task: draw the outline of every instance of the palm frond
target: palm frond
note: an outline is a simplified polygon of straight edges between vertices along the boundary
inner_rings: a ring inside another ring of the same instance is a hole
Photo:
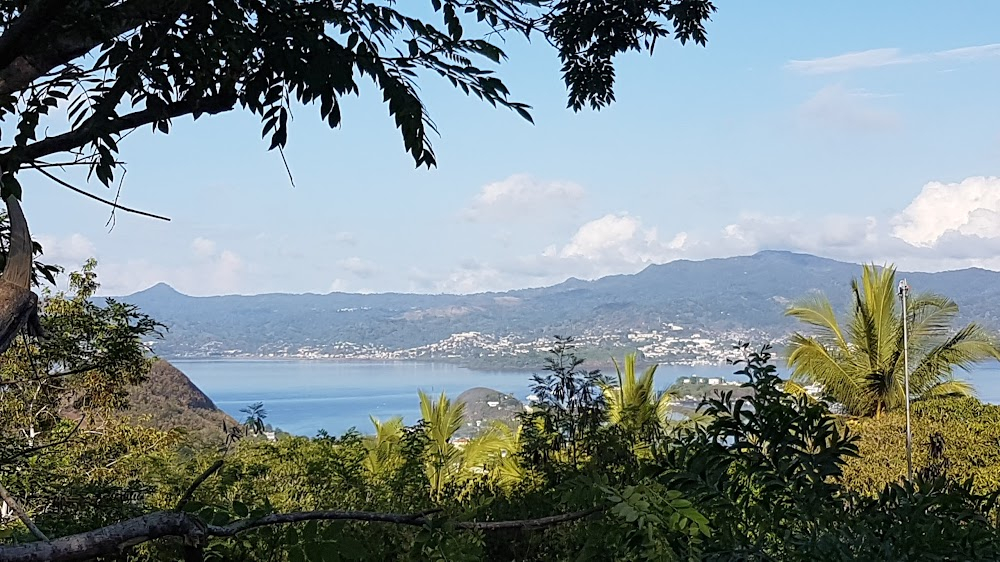
[[[918,345],[925,340],[941,337],[947,334],[959,312],[958,305],[952,300],[940,295],[922,293],[907,299],[908,319],[908,334],[912,344]]]
[[[879,347],[879,335],[875,318],[870,310],[867,297],[856,280],[852,280],[851,287],[854,301],[852,319],[850,331],[853,346],[861,352],[854,355],[858,359],[863,359],[864,370],[867,374],[880,370]]]
[[[845,336],[846,343],[834,343],[831,338],[812,338],[797,333],[792,336],[788,361],[793,370],[791,383],[785,385],[791,392],[799,392],[804,382],[821,384],[828,395],[843,404],[852,415],[866,415],[900,407],[904,401],[904,335],[893,266],[878,267],[873,264],[863,266],[861,278],[851,282],[852,303]],[[951,324],[958,313],[958,306],[949,298],[932,294],[918,294],[907,300],[907,350],[913,367],[909,376],[912,396],[920,397],[968,393],[972,388],[965,382],[952,379],[954,368],[967,369],[985,360],[1000,359],[1000,351],[991,335],[974,323],[949,335]],[[817,304],[812,312],[792,314],[811,326],[833,324],[833,312]]]
[[[977,364],[990,359],[1000,360],[1000,351],[987,331],[975,323],[971,323],[960,330],[944,341],[934,347],[919,359],[917,366],[910,374],[911,386],[916,394],[927,392],[930,388],[943,379],[951,376],[955,367],[968,371]]]
[[[462,447],[461,464],[460,468],[466,470],[479,468],[485,470],[493,458],[499,458],[502,451],[509,451],[513,449],[512,440],[508,432],[504,432],[495,426],[493,426],[471,439]]]
[[[814,337],[824,341],[835,342],[837,346],[846,349],[847,342],[841,329],[829,299],[822,295],[816,295],[799,302],[786,310],[785,315],[793,317],[817,329]]]
[[[402,417],[398,416],[393,417],[383,423],[373,416],[369,417],[375,429],[375,436],[369,445],[368,452],[363,462],[363,466],[374,476],[384,476],[402,463],[402,456],[399,446],[402,436],[403,424]]]
[[[804,385],[792,380],[787,380],[782,383],[781,388],[787,394],[794,396],[804,396],[808,397],[809,395]]]
[[[875,336],[877,364],[883,365],[895,348],[895,343],[891,336],[898,328],[900,321],[897,304],[897,289],[895,281],[895,268],[890,265],[879,267],[873,264],[863,266],[862,281],[864,288],[864,299],[867,312],[873,325],[873,331]]]
[[[613,424],[628,424],[633,430],[652,425],[661,425],[666,418],[672,396],[666,393],[655,391],[655,375],[658,365],[649,366],[641,375],[637,375],[636,368],[637,354],[631,353],[626,355],[623,368],[614,360],[617,375],[618,385],[605,384],[602,388],[608,408],[608,419]]]
[[[920,397],[922,399],[927,399],[949,397],[968,397],[975,396],[975,390],[971,383],[967,381],[958,379],[951,379],[945,381],[939,382],[927,389]]]
[[[791,380],[797,383],[815,383],[821,385],[827,393],[831,394],[851,410],[868,408],[868,401],[863,375],[854,370],[847,370],[851,365],[850,359],[842,356],[835,356],[817,340],[794,333],[791,343],[792,352],[789,356],[789,363],[793,368]]]
[[[422,391],[419,392],[422,419],[426,422],[429,435],[433,442],[440,444],[447,443],[460,428],[464,420],[465,406],[464,402],[452,403],[442,391],[436,403]]]

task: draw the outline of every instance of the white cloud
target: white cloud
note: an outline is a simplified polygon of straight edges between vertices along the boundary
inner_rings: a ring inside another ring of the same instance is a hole
[[[169,264],[144,258],[119,262],[111,261],[99,263],[98,272],[102,295],[126,295],[142,290],[160,282],[165,282],[183,293],[197,296],[254,292],[254,279],[249,275],[250,269],[239,254],[229,249],[219,249],[218,244],[211,240],[199,237],[194,239],[190,245],[191,255],[181,263]]]
[[[194,262],[179,269],[177,277],[186,285],[196,285],[196,290],[203,290],[207,288],[216,292],[236,292],[243,284],[244,264],[242,258],[233,251],[226,249],[219,251],[217,243],[209,239],[198,237],[193,240],[191,246],[196,258]],[[189,276],[193,276],[198,280],[192,283]]]
[[[475,268],[461,267],[452,271],[434,285],[435,292],[464,294],[488,291],[500,291],[512,288],[508,286],[509,280],[501,271],[487,265],[481,265]]]
[[[374,263],[355,256],[338,261],[337,265],[346,271],[360,278],[369,278],[375,275],[379,272],[378,266]]]
[[[881,48],[862,51],[845,53],[840,55],[806,60],[791,60],[786,65],[787,69],[805,74],[820,74],[842,72],[859,69],[881,67],[896,64],[900,64],[902,59],[901,50],[896,48]]]
[[[644,228],[641,218],[631,216],[625,213],[607,215],[584,224],[577,231],[568,243],[559,250],[558,255],[563,258],[581,258],[587,260],[626,263],[646,263],[654,260],[662,255],[667,246],[660,241],[656,228]],[[683,237],[679,242],[683,244]]]
[[[539,244],[537,252],[512,256],[455,260],[450,268],[412,268],[405,277],[408,291],[436,293],[469,293],[551,285],[571,277],[593,279],[607,275],[638,272],[649,265],[680,259],[701,259],[751,254],[766,249],[798,251],[853,262],[892,262],[904,269],[930,271],[975,266],[1000,269],[1000,244],[1000,178],[974,177],[955,184],[929,183],[907,206],[901,205],[899,213],[877,216],[858,214],[823,214],[779,216],[762,212],[745,212],[718,226],[693,230],[664,232],[665,225],[654,225],[647,218],[625,212],[612,213],[584,222],[566,238]],[[333,286],[346,288],[345,282]]]
[[[848,90],[838,84],[820,90],[798,108],[798,114],[801,120],[830,128],[851,130],[880,131],[895,129],[900,125],[901,121],[897,113],[889,109],[877,106],[875,100],[889,96],[875,94],[862,90]]]
[[[62,266],[68,269],[76,268],[88,259],[97,256],[97,249],[91,240],[78,232],[65,237],[41,235],[34,238],[42,247],[44,251],[42,261],[45,263]]]
[[[491,280],[506,280],[506,287],[538,286],[561,281],[570,276],[589,279],[616,273],[633,273],[653,263],[660,263],[687,256],[691,248],[691,236],[685,232],[678,232],[666,239],[661,237],[656,227],[646,225],[641,217],[622,212],[609,214],[582,224],[566,243],[549,245],[536,255],[506,260],[491,268]],[[511,279],[517,279],[517,284],[511,284]]]
[[[959,183],[949,183],[931,182],[925,185],[920,193],[893,221],[893,235],[912,245],[920,247],[933,247],[947,237],[974,237],[982,239],[1000,239],[1000,177],[970,177]]]
[[[882,48],[846,53],[834,56],[805,60],[791,60],[786,65],[787,69],[804,74],[825,74],[845,72],[862,69],[878,68],[888,66],[941,61],[969,61],[987,58],[1000,58],[1000,44],[987,44],[925,53],[906,54],[899,48]]]
[[[622,212],[609,214],[582,224],[566,242],[549,245],[537,254],[489,263],[467,260],[451,271],[436,275],[424,271],[414,272],[410,277],[412,290],[464,293],[548,285],[573,277],[591,279],[613,274],[637,272],[649,265],[663,263],[682,258],[695,259],[750,254],[763,249],[785,249],[860,261],[868,260],[887,240],[875,218],[834,215],[819,217],[774,217],[757,213],[745,213],[732,223],[717,231],[700,233],[680,232],[662,237],[658,228],[646,224],[641,217]]]
[[[699,250],[713,256],[747,254],[766,249],[776,249],[798,251],[842,259],[859,260],[870,260],[869,256],[880,251],[885,237],[878,219],[870,216],[827,215],[818,217],[787,217],[765,215],[758,213],[745,213],[736,221],[723,228],[718,239],[707,239],[698,244]]]
[[[385,275],[386,269],[356,255],[328,265],[318,286],[333,291],[403,290],[434,293],[466,293],[543,286],[560,282],[569,277],[592,279],[611,274],[634,273],[651,264],[680,259],[700,259],[750,254],[766,249],[799,251],[854,262],[892,262],[908,270],[937,270],[976,266],[1000,270],[1000,177],[971,177],[956,183],[930,182],[910,200],[881,215],[817,213],[783,217],[764,212],[744,212],[736,216],[710,219],[708,224],[683,230],[652,222],[653,214],[610,213],[577,222],[576,227],[544,239],[534,235],[530,246],[496,255],[472,247],[464,260],[456,256],[445,264],[412,256],[417,267],[398,275]],[[165,263],[153,259],[101,264],[102,294],[127,294],[164,280],[187,294],[250,293],[260,291],[260,272],[222,244],[203,239],[186,244],[184,240],[176,242],[188,261]],[[81,235],[62,238],[48,237],[41,240],[54,255],[80,261],[97,253],[92,243]]]
[[[903,268],[932,271],[969,267],[1000,269],[1000,177],[971,177],[956,183],[929,182],[903,210],[891,217],[835,215],[784,217],[747,213],[723,229],[720,236],[687,241],[688,254],[694,257],[711,257],[752,253],[764,249],[780,249],[806,252],[832,258],[860,262],[892,262]]]
[[[199,237],[192,240],[192,249],[197,257],[202,258],[210,257],[216,253],[217,246],[215,242],[205,238]]]
[[[160,282],[165,282],[183,293],[197,296],[206,295],[250,293],[254,292],[253,279],[249,278],[249,269],[240,256],[234,252],[225,249],[220,253],[176,266],[170,266],[144,259],[99,264],[98,272],[102,295],[126,295],[142,290]]]
[[[211,269],[208,271],[209,277],[213,286],[225,291],[233,291],[240,287],[244,271],[244,264],[242,258],[234,252],[229,250],[224,250],[211,265]]]
[[[507,288],[546,285],[572,277],[591,279],[611,274],[634,273],[652,264],[664,263],[678,259],[701,259],[751,254],[764,249],[777,249],[806,252],[840,259],[859,261],[880,260],[889,254],[909,255],[899,249],[906,245],[886,234],[884,226],[875,217],[836,215],[813,217],[785,217],[746,212],[733,222],[718,230],[699,232],[678,232],[669,237],[661,236],[657,228],[648,225],[639,217],[623,213],[610,214],[582,225],[566,243],[549,245],[539,255],[523,257],[491,268],[495,273],[490,280]]]
[[[341,244],[348,245],[352,246],[357,244],[356,236],[351,232],[343,231],[335,234],[334,237],[334,241]]]
[[[457,266],[445,271],[430,271],[417,267],[411,268],[406,277],[409,283],[408,291],[426,293],[438,293],[461,294],[476,293],[490,291],[504,291],[517,287],[509,284],[517,277],[488,264],[474,259],[461,260]]]
[[[574,206],[580,203],[585,196],[585,190],[575,183],[559,181],[542,181],[525,174],[517,174],[500,181],[484,185],[471,203],[461,213],[462,218],[472,221],[482,221],[499,220],[506,221],[532,218],[549,211],[555,206]]]

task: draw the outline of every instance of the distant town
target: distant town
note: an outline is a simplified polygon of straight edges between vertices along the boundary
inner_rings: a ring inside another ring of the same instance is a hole
[[[264,345],[255,350],[228,348],[220,341],[207,342],[198,349],[173,354],[181,358],[225,358],[368,360],[384,361],[417,360],[452,361],[477,366],[538,366],[540,358],[551,349],[552,338],[528,338],[515,335],[498,335],[477,331],[457,332],[435,343],[402,349],[392,349],[385,346],[342,341],[325,344],[295,345],[278,342]],[[779,346],[783,341],[748,332],[726,332],[714,333],[704,330],[694,330],[669,322],[658,329],[638,331],[596,331],[574,338],[581,358],[594,357],[606,360],[610,352],[617,354],[636,350],[643,360],[676,365],[719,365],[732,357],[732,345],[739,341],[759,341],[768,340]],[[155,349],[157,341],[150,342]]]

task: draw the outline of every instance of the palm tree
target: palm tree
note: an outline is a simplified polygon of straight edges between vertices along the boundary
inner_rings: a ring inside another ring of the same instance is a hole
[[[823,296],[811,297],[785,312],[813,328],[811,335],[792,334],[788,363],[793,370],[789,387],[801,389],[802,384],[817,383],[828,396],[843,405],[849,415],[878,417],[884,412],[901,407],[904,402],[903,326],[898,303],[894,266],[864,265],[860,282],[852,280],[852,304],[844,326],[839,323],[828,299]],[[974,322],[955,332],[951,332],[951,324],[959,312],[955,301],[933,294],[916,294],[907,299],[911,397],[919,399],[956,395],[973,395],[970,383],[953,378],[953,370],[957,367],[967,370],[977,363],[991,359],[1000,359],[1000,350],[986,331]]]
[[[517,445],[515,435],[507,428],[494,424],[459,448],[451,440],[464,422],[465,406],[463,402],[452,403],[442,392],[436,402],[421,390],[420,394],[421,413],[428,439],[427,461],[425,467],[433,497],[440,499],[446,485],[463,481],[477,474],[490,473],[495,464],[502,470],[501,475],[509,479],[516,469],[511,465]],[[501,461],[509,457],[509,461]]]
[[[384,422],[370,415],[371,421],[375,429],[375,437],[369,442],[367,455],[363,462],[364,467],[375,477],[383,477],[391,473],[403,463],[403,459],[400,446],[403,434],[403,421],[401,416],[395,416]]]
[[[608,419],[610,423],[618,425],[633,435],[639,442],[649,444],[666,427],[669,417],[669,408],[672,397],[669,393],[655,391],[654,380],[657,365],[652,365],[640,375],[636,375],[636,352],[625,355],[624,369],[613,359],[617,371],[618,386],[603,384],[603,390],[608,410]]]
[[[268,414],[262,402],[257,402],[240,409],[240,413],[245,414],[246,416],[243,423],[244,433],[247,437],[251,433],[258,435],[264,433],[265,429],[264,421]]]

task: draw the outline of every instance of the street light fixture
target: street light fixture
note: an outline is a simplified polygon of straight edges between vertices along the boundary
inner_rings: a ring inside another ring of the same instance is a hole
[[[899,295],[901,300],[902,306],[903,347],[904,369],[904,394],[906,418],[906,451],[908,480],[912,482],[913,478],[912,449],[911,417],[910,412],[910,393],[909,376],[908,353],[908,326],[907,299],[909,295],[910,288],[906,280],[904,279],[899,282]]]

